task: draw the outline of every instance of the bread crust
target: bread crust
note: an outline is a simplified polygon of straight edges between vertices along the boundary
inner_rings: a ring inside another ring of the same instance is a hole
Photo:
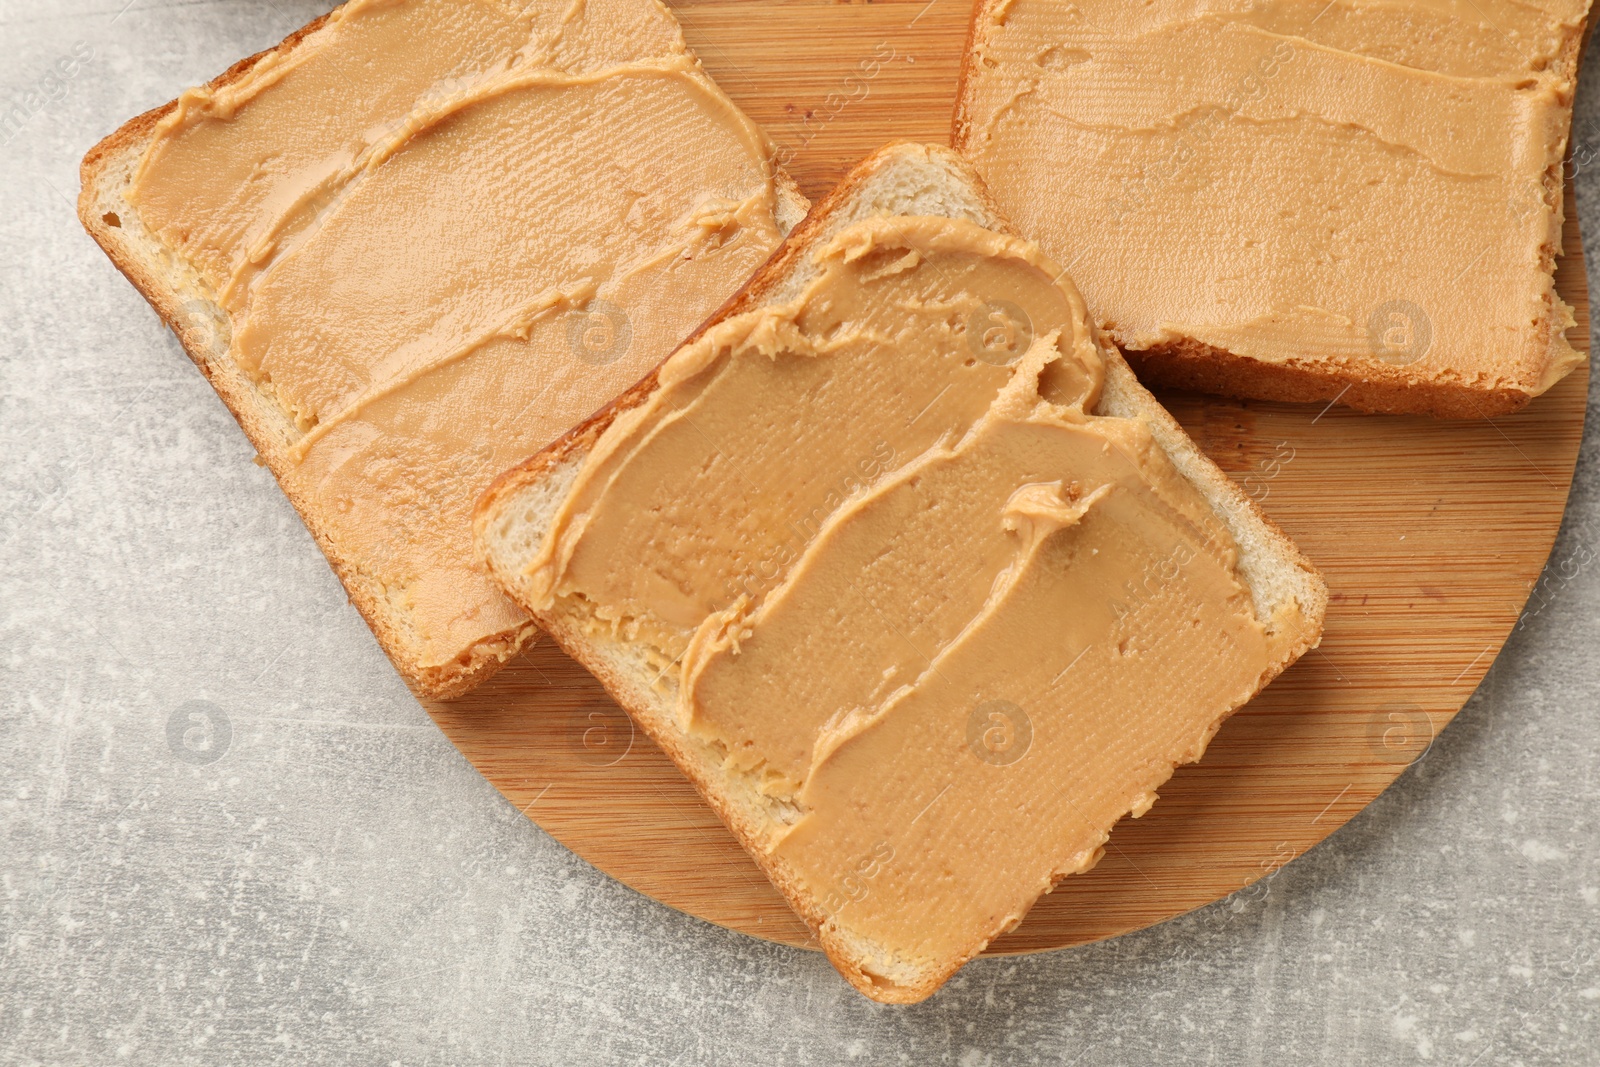
[[[858,188],[890,162],[892,150],[925,147],[914,141],[896,140],[871,153],[817,203],[749,279],[689,334],[680,347],[692,344],[719,323],[756,307],[779,283],[794,262],[807,253],[832,213],[853,198]],[[658,389],[660,363],[628,389],[539,452],[501,474],[480,497],[474,511],[475,531],[500,499],[532,483],[575,452],[585,452],[616,417],[644,403]],[[997,217],[1001,213],[984,190],[983,199]]]
[[[95,145],[81,161],[78,213],[84,228],[178,338],[185,351],[209,381],[279,483],[345,587],[349,597],[403,677],[423,696],[444,700],[461,696],[489,677],[536,638],[539,629],[531,620],[483,639],[445,665],[428,665],[406,651],[406,634],[384,602],[385,591],[381,583],[342,551],[319,520],[315,503],[290,486],[287,432],[282,415],[228,360],[225,344],[219,353],[217,337],[185,316],[181,291],[155,270],[126,234],[137,218],[133,213],[100,212],[107,195],[119,192],[106,183],[116,177],[116,165],[142,156],[159,123],[179,105],[177,98],[134,118]],[[315,18],[275,46],[236,62],[206,86],[213,92],[238,82],[266,57],[289,53],[327,24],[331,13]]]
[[[297,435],[282,409],[239,370],[228,354],[226,340],[186,316],[183,289],[144,250],[160,243],[140,226],[136,212],[127,209],[120,193],[160,124],[180,103],[175,99],[131,119],[91,148],[80,164],[81,189],[76,210],[83,226],[119,271],[149,303],[223,401],[312,534],[350,598],[403,678],[419,696],[444,701],[462,696],[481,684],[536,640],[540,630],[531,619],[482,638],[444,664],[428,664],[410,649],[415,646],[401,612],[390,605],[390,590],[340,547],[320,520],[317,502],[292,487],[289,447]],[[241,81],[264,58],[290,53],[330,22],[332,11],[295,30],[275,46],[240,60],[205,85],[214,92]],[[781,216],[806,203],[792,177],[773,164]],[[115,203],[123,210],[104,210]],[[130,234],[145,233],[142,242]]]
[[[1124,357],[1146,384],[1249,399],[1303,403],[1333,403],[1369,414],[1420,414],[1449,419],[1478,419],[1512,413],[1526,406],[1535,394],[1508,388],[1482,389],[1451,381],[1381,381],[1308,363],[1275,364],[1243,356],[1190,339],[1184,339],[1141,350],[1124,350]]]
[[[1336,403],[1364,413],[1415,414],[1454,419],[1479,419],[1512,413],[1524,407],[1546,387],[1476,386],[1469,382],[1437,377],[1428,379],[1405,373],[1401,368],[1377,362],[1355,370],[1314,360],[1292,360],[1282,364],[1246,357],[1188,337],[1139,349],[1118,348],[1145,383],[1239,398],[1306,403]],[[983,29],[991,13],[1008,6],[1015,0],[974,0],[961,64],[949,143],[965,157],[971,132],[971,112],[977,72],[978,49],[985,41]],[[1555,209],[1554,239],[1540,249],[1545,269],[1550,273],[1563,250],[1559,242],[1564,213],[1563,162],[1555,161],[1542,176],[1545,194]],[[1555,64],[1576,74],[1594,26],[1587,16],[1577,35],[1566,43]],[[1549,307],[1530,351],[1547,352],[1563,312],[1560,306]],[[1518,358],[1518,370],[1528,372],[1529,358]],[[1545,369],[1541,365],[1530,377],[1537,380]],[[1552,290],[1549,301],[1559,300]]]
[[[923,970],[907,982],[886,981],[867,968],[869,952],[832,924],[820,901],[778,862],[758,848],[765,813],[749,801],[714,756],[677,729],[669,709],[606,644],[595,639],[574,615],[540,610],[518,598],[518,575],[503,570],[491,550],[489,527],[502,508],[511,507],[518,495],[573,472],[616,417],[646,402],[659,386],[659,366],[602,410],[496,480],[480,498],[474,512],[474,532],[480,555],[503,585],[569,656],[590,671],[648,736],[670,757],[816,936],[832,963],[853,986],[871,999],[886,1003],[915,1003],[929,996],[983,948],[936,970]],[[1245,517],[1278,557],[1304,575],[1303,627],[1282,637],[1284,653],[1258,680],[1256,693],[1319,641],[1329,593],[1320,575],[1289,538],[1245,492],[1202,454],[1171,415],[1154,403],[1139,413],[1186,476],[1198,483],[1216,508],[1218,500]],[[847,206],[867,182],[907,152],[955,155],[948,150],[903,141],[891,143],[866,158],[817,206],[749,282],[691,335],[688,345],[719,323],[757,306],[813,248],[833,213]],[[1113,345],[1106,344],[1108,383],[1147,396]],[[968,164],[957,162],[973,193],[997,223],[992,228],[1014,233]]]

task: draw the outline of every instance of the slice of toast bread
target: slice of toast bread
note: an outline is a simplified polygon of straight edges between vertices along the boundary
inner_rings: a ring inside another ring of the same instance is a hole
[[[393,19],[444,0],[404,0],[397,4],[355,0],[293,32],[280,45],[236,63],[208,85],[133,119],[96,145],[82,161],[79,214],[84,227],[175,334],[218,393],[286,493],[401,676],[419,693],[436,699],[460,696],[488,677],[537,636],[537,628],[483,576],[479,598],[466,638],[448,628],[436,640],[424,619],[432,592],[375,558],[384,554],[353,542],[336,521],[337,502],[322,498],[313,479],[294,477],[309,445],[307,424],[267,379],[246,372],[231,348],[241,325],[219,295],[219,286],[145,221],[129,196],[148,153],[164,127],[192,111],[293,70],[328,42],[351,12]],[[656,0],[602,0],[577,6],[551,0],[532,5],[501,4],[498,0],[473,0],[474,10],[501,26],[526,27],[528,44],[503,59],[492,57],[484,77],[564,72],[556,42],[562,32],[604,42],[593,50],[605,61],[651,63],[670,69],[749,124],[702,70],[683,41],[676,19]],[[574,394],[561,427],[582,416],[665,354],[665,350],[631,353],[611,366],[591,367],[583,395]],[[765,162],[776,197],[771,216],[780,236],[799,222],[809,204],[777,163],[768,142]],[[685,299],[678,336],[738,286],[767,252],[728,265],[698,309]],[[459,537],[461,558],[474,567],[466,508],[508,459],[540,444],[530,440],[489,465],[464,495]],[[445,108],[426,93],[416,99],[409,118]],[[407,537],[405,525],[389,516],[378,522],[390,540]],[[443,5],[441,19],[465,17],[466,9]],[[461,589],[459,577],[434,584]],[[481,467],[482,456],[456,458]],[[468,40],[468,46],[483,52],[486,42]],[[706,196],[727,195],[725,190],[707,187]]]
[[[1566,340],[1573,313],[1554,290],[1553,273],[1562,249],[1565,153],[1590,0],[1530,5],[1496,2],[1458,12],[1430,3],[1295,0],[1249,5],[1169,0],[1131,6],[1116,1],[982,0],[974,7],[951,141],[978,168],[999,204],[1052,255],[1067,263],[1098,318],[1144,382],[1240,397],[1338,404],[1362,411],[1479,419],[1518,410],[1588,360]],[[1077,238],[1091,226],[1108,254],[1086,252]]]
[[[545,598],[529,572],[586,462],[611,427],[645,405],[664,386],[660,367],[605,409],[499,479],[480,501],[475,514],[475,541],[494,575],[564,649],[593,673],[647,734],[673,759],[809,926],[839,971],[866,996],[884,1002],[912,1003],[928,996],[999,930],[939,958],[913,958],[852,930],[820,890],[770,849],[776,808],[756,777],[732,765],[726,751],[684,730],[677,705],[680,677],[676,663],[647,640],[595,624],[593,614],[561,597]],[[1257,689],[1319,640],[1328,597],[1324,581],[1285,534],[1193,444],[1181,428],[1141,385],[1109,344],[1100,343],[1107,369],[1104,389],[1093,413],[1141,421],[1179,474],[1196,488],[1238,545],[1237,572],[1259,618],[1266,621],[1277,653]],[[818,273],[812,255],[847,227],[875,217],[931,216],[969,222],[1004,235],[1012,232],[970,167],[949,149],[910,143],[888,145],[862,162],[799,226],[769,263],[681,349],[746,313],[795,299]],[[1198,749],[1169,763],[1198,757]]]

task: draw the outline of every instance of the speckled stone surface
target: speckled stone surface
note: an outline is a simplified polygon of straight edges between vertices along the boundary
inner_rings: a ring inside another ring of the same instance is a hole
[[[787,1063],[1340,1064],[1600,1064],[1600,655],[1594,640],[1600,607],[1600,467],[1593,419],[1545,605],[1512,639],[1481,689],[1424,760],[1346,828],[1255,890],[1151,930],[1088,948],[970,965],[932,1001],[909,1009],[874,1006],[844,986],[821,957],[757,942],[673,913],[599,874],[519,815],[454,751],[399,682],[294,514],[227,413],[152,312],[76,225],[77,160],[100,135],[310,19],[311,2],[0,0],[0,106],[47,98],[0,150],[0,611],[0,1064],[350,1064]],[[1576,135],[1580,205],[1589,235],[1600,234],[1600,91],[1592,79],[1581,93]]]

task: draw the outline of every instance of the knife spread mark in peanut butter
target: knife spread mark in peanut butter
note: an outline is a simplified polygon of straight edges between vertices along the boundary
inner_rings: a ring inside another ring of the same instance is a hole
[[[192,90],[163,122],[129,194],[146,225],[192,264],[231,315],[233,358],[294,420],[279,473],[288,487],[323,505],[322,530],[409,611],[421,660],[440,665],[524,621],[470,554],[470,505],[493,476],[634,382],[767,257],[780,240],[769,144],[699,69],[670,15],[653,0],[575,0],[530,4],[476,0],[352,0],[285,58],[269,58],[225,90]]]
[[[1102,324],[1127,348],[1144,350],[1194,344],[1274,364],[1316,361],[1362,376],[1387,363],[1409,374],[1474,386],[1542,392],[1583,360],[1564,340],[1571,313],[1553,292],[1552,272],[1561,226],[1559,167],[1570,123],[1574,31],[1588,8],[1587,0],[1268,0],[1163,0],[1135,5],[1119,0],[1014,0],[983,15],[962,121],[963,146],[1010,217],[1069,266]],[[1426,319],[1427,343],[1392,353],[1379,344],[1388,308],[1401,304]]]
[[[708,615],[744,598],[758,601],[774,575],[787,568],[841,499],[840,484],[883,457],[911,458],[979,416],[1012,374],[1002,361],[970,342],[968,322],[988,323],[985,292],[1002,292],[1034,322],[1061,318],[1063,296],[1040,267],[1017,277],[1011,260],[1038,255],[1021,241],[944,219],[867,219],[837,236],[819,255],[820,274],[799,304],[735,317],[671,357],[661,372],[663,386],[647,405],[623,414],[586,466],[532,569],[543,595],[580,593],[597,603],[600,618],[656,641],[673,661]],[[664,522],[680,534],[670,540],[659,533]]]
[[[1177,763],[1197,759],[1222,719],[1255,692],[1283,654],[1237,571],[1237,545],[1205,496],[1176,470],[1143,421],[1097,414],[1106,366],[1080,296],[1036,247],[956,219],[870,218],[848,226],[816,253],[817,274],[797,297],[734,317],[669,358],[653,398],[618,417],[594,445],[528,570],[538,598],[583,609],[596,629],[650,642],[685,731],[749,781],[775,817],[759,846],[777,870],[823,902],[822,921],[883,947],[882,956],[953,964],[1015,923],[1058,878],[1092,866],[1117,819],[1146,811]],[[1005,360],[979,358],[994,308],[1017,309],[1028,345]],[[827,495],[881,439],[893,456],[840,500]],[[782,559],[776,582],[754,588],[736,578],[765,559]]]

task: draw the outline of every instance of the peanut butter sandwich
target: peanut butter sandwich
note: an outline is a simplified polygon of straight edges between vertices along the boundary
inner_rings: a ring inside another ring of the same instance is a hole
[[[977,168],[1002,209],[1071,272],[1098,321],[1146,381],[1274,400],[1337,402],[1365,410],[1476,418],[1515,410],[1588,359],[1566,340],[1574,319],[1552,284],[1562,233],[1564,159],[1587,0],[984,0],[976,10],[956,121],[955,143]]]
[[[217,389],[306,522],[397,668],[424,695],[457,696],[498,668],[537,632],[527,616],[500,592],[470,549],[470,507],[497,472],[544,445],[645,373],[763,262],[806,208],[762,133],[702,71],[670,13],[657,0],[353,0],[264,53],[124,126],[85,158],[80,213],[89,231],[172,327]]]
[[[1118,819],[1145,813],[1176,765],[1198,759],[1222,721],[1319,639],[1327,591],[1314,569],[1158,406],[1089,319],[1082,297],[1057,264],[1009,228],[969,168],[949,150],[902,143],[861,164],[730,305],[615,405],[499,480],[477,509],[478,544],[506,591],[596,676],[681,767],[809,925],[840,972],[869,998],[919,1001],[1023,916],[1061,878],[1093,867]]]

